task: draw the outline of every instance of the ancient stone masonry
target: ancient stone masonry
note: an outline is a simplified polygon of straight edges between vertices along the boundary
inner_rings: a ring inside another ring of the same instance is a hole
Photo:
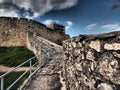
[[[56,30],[53,30],[47,27],[47,26],[35,21],[21,18],[22,19],[14,18],[4,17],[0,17],[0,46],[5,46],[9,47],[14,46],[25,46],[30,50],[34,52],[34,53],[38,58],[42,56],[40,55],[45,52],[50,52],[50,49],[49,44],[52,45],[49,43],[47,44],[44,43],[49,41],[45,41],[48,40],[50,41],[48,42],[52,42],[51,41],[58,44],[61,44],[63,40],[67,39],[70,37],[63,32],[60,32]],[[43,38],[45,39],[41,41],[41,38]],[[39,36],[39,41],[38,39]],[[43,51],[44,50],[46,51]]]
[[[68,40],[69,37],[68,35],[67,35],[63,32],[56,31],[49,28],[42,24],[35,21],[24,19],[11,18],[1,17],[0,20],[0,46],[25,46],[29,49],[34,52],[38,59],[43,55],[53,56],[51,58],[55,59],[48,64],[48,67],[46,72],[52,72],[52,69],[48,69],[50,64],[50,67],[58,67],[60,70],[57,70],[57,74],[55,75],[58,75],[59,71],[61,72],[61,67],[63,66],[62,76],[64,77],[64,80],[66,84],[66,89],[69,90],[120,90],[120,31],[118,32],[114,32],[106,34],[92,35],[81,35]],[[63,42],[63,47],[56,44],[61,44],[61,42],[66,39],[68,39],[67,40]],[[54,79],[53,78],[52,80],[50,75],[50,79],[53,84]],[[43,89],[45,90],[54,90],[53,88],[49,89],[49,86],[48,89]],[[65,56],[64,63],[63,65],[63,57],[64,56]],[[44,62],[48,62],[45,57]],[[48,73],[44,73],[44,69],[42,74],[50,74]],[[62,50],[57,54],[56,50],[57,51]],[[59,87],[60,85],[60,81],[58,85]],[[46,84],[47,80],[47,78],[45,82]],[[59,59],[59,62],[56,60]],[[63,54],[62,52],[64,52],[64,55]],[[62,51],[63,48],[64,51]]]
[[[41,69],[32,77],[36,76],[35,79],[36,77],[35,81],[31,79],[32,80],[31,83],[29,81],[28,84],[30,83],[30,86],[26,88],[27,84],[25,87],[25,90],[60,90],[60,89],[62,86],[60,82],[61,81],[60,73],[62,69],[61,60],[63,61],[63,48],[60,44],[62,43],[62,41],[69,38],[70,37],[63,32],[55,31],[51,29],[40,23],[30,20],[25,19],[9,18],[2,17],[1,19],[0,17],[0,46],[5,46],[9,47],[14,46],[25,46],[34,53],[39,61],[40,66],[42,65]],[[38,73],[38,77],[37,75]]]
[[[67,90],[120,90],[120,32],[111,32],[113,33],[94,35],[80,35],[80,36],[69,39],[63,42],[65,58],[64,63],[63,75],[66,83],[66,86]]]
[[[53,42],[61,44],[62,41],[69,38],[69,36],[64,33],[60,33],[59,31],[53,30],[49,28],[45,25],[35,21],[21,18],[22,19],[16,18],[4,17],[0,17],[0,46],[27,46],[27,41],[28,35],[27,37],[28,33],[29,33],[33,35],[37,35]]]
[[[0,46],[25,46],[27,42],[26,41],[27,32],[25,31],[27,31],[26,28],[25,23],[27,23],[22,21],[24,20],[19,21],[18,19],[6,18],[0,18]]]

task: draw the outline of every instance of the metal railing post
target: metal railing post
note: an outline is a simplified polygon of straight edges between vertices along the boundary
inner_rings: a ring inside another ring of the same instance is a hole
[[[4,80],[5,76],[9,74],[17,69],[27,63],[29,63],[29,67],[30,66],[28,70],[27,70],[20,76],[11,84],[8,86],[6,90],[8,90],[12,88],[26,73],[30,73],[31,74],[27,77],[29,78],[30,77],[30,79],[28,80],[30,80],[32,75],[33,75],[34,72],[32,73],[32,67],[36,66],[36,65],[40,63],[36,62],[36,63],[32,65],[32,60],[37,56],[35,56],[31,58],[22,63],[11,70],[7,72],[0,76],[0,90],[4,90]]]
[[[1,80],[1,90],[4,90],[4,77],[2,77]]]
[[[30,76],[32,72],[32,60],[30,58]]]

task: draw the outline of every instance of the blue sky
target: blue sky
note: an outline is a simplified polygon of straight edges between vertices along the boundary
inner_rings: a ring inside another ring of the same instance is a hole
[[[37,21],[48,25],[49,24],[52,22],[56,22],[62,24],[66,26],[66,33],[70,35],[71,37],[76,36],[82,34],[96,34],[109,32],[116,31],[120,31],[120,8],[114,9],[112,9],[112,7],[115,3],[116,4],[120,5],[120,3],[118,3],[118,0],[0,0],[0,16],[16,17],[20,17],[29,18]]]
[[[71,37],[76,36],[80,34],[96,34],[109,32],[114,31],[119,31],[120,29],[120,9],[114,9],[114,10],[110,7],[116,2],[114,2],[110,0],[79,0],[79,3],[75,6],[71,8],[64,10],[54,11],[50,11],[52,12],[47,13],[38,20],[39,21],[43,22],[44,21],[47,19],[50,19],[56,21],[60,21],[58,22],[66,26],[67,26],[67,21],[71,21],[73,24],[67,31],[66,29],[66,33],[71,35]]]

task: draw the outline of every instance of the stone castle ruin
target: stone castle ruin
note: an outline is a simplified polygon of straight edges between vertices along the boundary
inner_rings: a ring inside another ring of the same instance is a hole
[[[46,51],[45,56],[48,52],[52,55],[50,63],[48,61],[48,65],[44,67],[40,72],[39,70],[39,74],[36,78],[40,77],[38,78],[40,79],[34,79],[39,81],[36,82],[32,81],[33,82],[30,86],[31,89],[25,89],[28,90],[39,90],[38,87],[42,89],[41,90],[120,90],[120,31],[105,34],[93,35],[81,35],[70,39],[68,35],[65,34],[63,28],[65,27],[61,27],[62,31],[51,29],[42,24],[35,21],[24,19],[11,18],[1,17],[0,20],[0,46],[8,46],[6,47],[15,46],[25,46],[29,49],[34,52],[35,55],[39,58],[44,50]],[[36,83],[41,83],[37,86]],[[58,54],[57,50],[59,51],[59,55],[56,55]],[[61,88],[64,86],[66,87],[63,89]],[[56,54],[52,53],[57,52]],[[65,84],[61,83],[64,82]],[[45,84],[42,86],[40,85]],[[60,78],[62,77],[63,79]],[[34,85],[35,82],[35,87]]]
[[[35,21],[31,20],[23,19],[22,17],[22,19],[5,17],[1,17],[0,20],[0,46],[26,46],[27,44],[27,38],[28,34],[32,34],[37,35],[49,40],[58,44],[61,44],[63,40],[64,40],[68,38],[69,38],[69,36],[62,32],[60,32],[57,30],[51,29],[49,28],[45,25]]]

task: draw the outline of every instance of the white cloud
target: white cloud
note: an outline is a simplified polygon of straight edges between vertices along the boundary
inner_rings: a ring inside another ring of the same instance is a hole
[[[98,26],[96,25],[98,24],[95,23],[91,24],[85,27],[87,28],[84,29],[90,30],[94,29]]]
[[[1,3],[5,0],[0,0],[0,4]]]
[[[113,30],[115,31],[120,31],[120,28],[116,28],[116,29]]]
[[[79,0],[9,0],[11,1],[7,0],[0,0],[0,9],[7,9],[5,8],[10,9],[8,10],[12,12],[12,9],[9,8],[13,7],[20,12],[20,9],[24,9],[25,11],[26,12],[22,14],[24,15],[28,18],[35,18],[39,17],[47,12],[50,12],[52,10],[56,10],[65,9],[76,5],[78,1]],[[28,15],[24,14],[30,10],[33,14],[28,14],[26,14]]]
[[[106,24],[98,27],[96,23],[92,23],[94,24],[91,24],[85,27],[87,28],[84,29],[89,30],[94,30],[95,28],[100,29],[107,30],[105,29],[115,31],[120,31],[120,24],[118,23],[113,24],[115,23],[112,24]]]
[[[100,28],[111,29],[115,29],[119,27],[119,24],[107,24],[105,25],[104,25]]]
[[[54,23],[59,23],[59,21],[57,20],[48,19],[42,22],[42,23],[46,25],[51,25],[49,24],[56,22]]]
[[[0,16],[3,17],[1,16],[8,17],[19,17],[19,15],[17,11],[15,10],[11,11],[3,9],[0,9]]]
[[[23,8],[26,10],[28,10],[32,7],[32,3],[30,3],[30,0],[11,0],[13,4],[17,5],[18,7]]]
[[[73,25],[74,25],[72,21],[67,21],[66,24],[67,22],[66,30],[67,30],[71,29]]]
[[[108,29],[114,31],[120,31],[120,24],[118,23],[114,23],[116,24],[108,24],[101,26],[101,28],[106,29]]]

